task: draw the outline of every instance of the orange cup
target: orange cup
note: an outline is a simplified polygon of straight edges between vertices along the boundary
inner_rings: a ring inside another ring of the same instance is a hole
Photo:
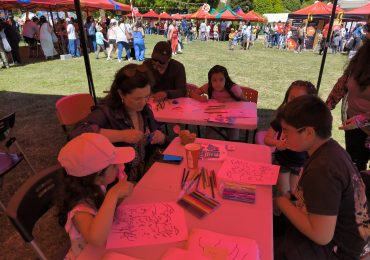
[[[190,143],[185,145],[186,157],[187,161],[187,165],[189,169],[197,169],[198,167],[199,155],[202,148],[203,147],[199,144],[195,143]]]

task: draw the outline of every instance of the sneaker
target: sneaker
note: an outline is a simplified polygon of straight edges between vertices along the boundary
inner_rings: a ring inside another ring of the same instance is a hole
[[[110,56],[109,58],[108,56],[106,60],[108,61],[111,60]]]
[[[133,61],[133,58],[129,58],[128,61],[131,62]]]
[[[118,59],[118,63],[121,63],[123,61],[120,59]]]

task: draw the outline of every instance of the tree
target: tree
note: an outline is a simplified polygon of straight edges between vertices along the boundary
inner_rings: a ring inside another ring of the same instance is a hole
[[[234,10],[239,7],[241,7],[244,12],[247,12],[251,10],[253,5],[252,0],[231,0],[229,3],[229,4],[233,10]]]
[[[283,4],[286,10],[290,11],[291,12],[298,10],[301,8],[301,4],[300,0],[283,0]]]
[[[254,0],[254,10],[260,14],[269,13],[273,12],[273,8],[272,1],[270,0]]]
[[[284,8],[282,0],[272,0],[273,13],[280,13],[284,11]]]

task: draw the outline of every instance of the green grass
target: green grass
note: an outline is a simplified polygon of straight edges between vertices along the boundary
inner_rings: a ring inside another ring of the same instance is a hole
[[[237,48],[233,51],[229,51],[226,42],[204,42],[197,41],[186,45],[183,53],[174,57],[185,65],[188,82],[200,85],[207,81],[208,70],[215,64],[223,65],[227,68],[232,79],[239,84],[251,87],[259,91],[258,108],[267,109],[275,109],[282,102],[286,89],[292,81],[299,79],[308,80],[316,84],[322,56],[309,52],[298,54],[288,51],[282,51],[274,49],[266,49],[262,47],[262,43],[258,42],[250,51],[244,51]],[[58,60],[29,64],[25,66],[15,67],[5,71],[0,71],[0,90],[5,91],[49,95],[67,95],[75,93],[88,91],[83,58],[64,61]],[[120,64],[116,60],[106,61],[102,52],[101,57],[98,61],[90,54],[90,60],[93,74],[93,78],[97,96],[101,97],[105,95],[103,91],[109,89],[115,72],[126,63]],[[325,99],[338,78],[341,74],[348,58],[339,54],[334,56],[329,54],[327,59],[320,91],[320,96]],[[336,140],[343,144],[343,133],[336,129],[340,123],[339,108],[333,112],[334,118],[334,128],[333,135]],[[147,52],[145,57],[149,57],[156,42],[165,38],[158,36],[147,36],[146,41]],[[55,104],[44,104],[50,106]]]

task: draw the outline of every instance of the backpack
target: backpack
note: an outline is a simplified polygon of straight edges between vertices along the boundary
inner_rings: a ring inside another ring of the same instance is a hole
[[[89,36],[94,35],[95,35],[96,32],[95,27],[93,23],[89,24],[89,25],[87,29],[88,35],[91,35]]]

